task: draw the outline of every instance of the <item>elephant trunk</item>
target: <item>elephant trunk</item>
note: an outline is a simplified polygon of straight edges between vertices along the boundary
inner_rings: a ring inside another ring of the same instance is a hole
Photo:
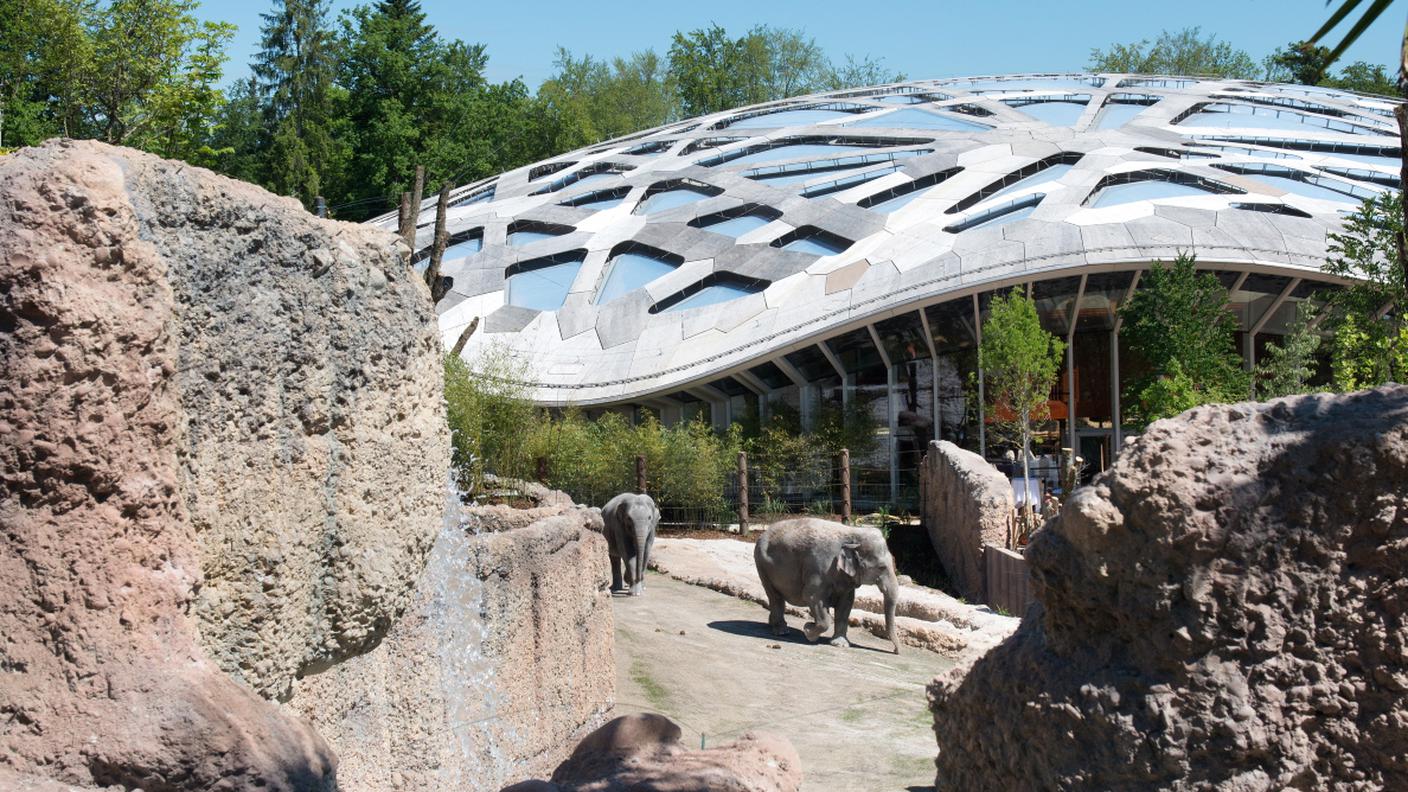
[[[640,594],[648,566],[649,543],[651,528],[649,523],[638,520],[634,522],[635,548],[634,562],[635,561],[633,594]]]
[[[893,565],[882,576],[877,585],[883,596],[886,637],[892,644],[895,654],[899,654],[899,644],[895,619],[899,594],[899,587]]]

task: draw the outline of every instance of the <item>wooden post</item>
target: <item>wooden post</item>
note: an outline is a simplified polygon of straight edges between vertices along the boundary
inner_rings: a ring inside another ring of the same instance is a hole
[[[478,327],[480,319],[476,316],[465,329],[459,337],[451,352],[452,356],[458,357],[469,339]]]
[[[420,208],[423,201],[423,196],[425,177],[425,169],[423,165],[416,165],[415,176],[410,206],[410,226],[412,245],[414,241],[415,231],[418,225],[418,219],[420,215]]]
[[[434,237],[429,265],[425,274],[425,279],[431,291],[432,304],[437,304],[443,298],[445,291],[440,273],[440,265],[447,243],[446,220],[449,196],[452,187],[447,183],[442,189],[439,195],[435,225]]]
[[[749,518],[748,475],[747,455],[746,451],[739,451],[738,456],[738,512],[740,532],[746,534],[748,530]]]
[[[539,483],[546,485],[548,481],[548,462],[546,457],[539,456],[536,461],[537,467],[537,479]]]
[[[638,493],[645,494],[647,490],[646,483],[646,460],[644,454],[638,454],[635,459],[636,483],[636,488]]]
[[[850,474],[850,457],[848,449],[842,448],[839,455],[840,476],[841,480],[841,522],[850,523],[852,512],[851,479]]]
[[[414,256],[415,250],[415,224],[416,218],[411,203],[411,196],[409,192],[401,192],[398,210],[398,234]]]

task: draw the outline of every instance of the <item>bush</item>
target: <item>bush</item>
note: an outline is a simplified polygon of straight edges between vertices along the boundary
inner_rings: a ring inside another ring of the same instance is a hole
[[[511,359],[505,354],[491,351],[478,361],[477,371],[473,372],[464,361],[453,355],[445,356],[444,381],[447,416],[452,442],[452,462],[460,488],[469,494],[481,490],[484,473],[489,472],[508,477],[526,478],[531,475],[532,460],[524,440],[525,429],[541,421],[541,413],[526,397],[526,391]]]

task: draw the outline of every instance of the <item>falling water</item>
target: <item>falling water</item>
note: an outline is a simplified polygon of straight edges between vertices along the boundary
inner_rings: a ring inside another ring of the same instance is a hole
[[[497,743],[493,726],[505,702],[496,689],[494,661],[484,654],[488,628],[484,618],[484,586],[477,569],[474,537],[479,534],[477,522],[464,515],[461,495],[452,478],[448,483],[444,518],[440,532],[432,548],[425,571],[431,599],[426,609],[425,633],[436,638],[441,692],[444,698],[447,723],[454,752],[440,767],[440,787],[448,789],[473,789],[490,780],[502,778],[509,768]]]

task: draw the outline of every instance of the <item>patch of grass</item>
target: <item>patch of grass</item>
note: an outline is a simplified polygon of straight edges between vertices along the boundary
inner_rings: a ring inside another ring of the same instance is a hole
[[[865,714],[861,708],[853,707],[845,710],[839,716],[840,720],[846,723],[856,723],[863,719]]]
[[[641,660],[637,659],[632,661],[630,672],[630,679],[640,686],[648,702],[658,709],[663,709],[668,702],[669,696],[668,691],[651,675],[649,670]]]

